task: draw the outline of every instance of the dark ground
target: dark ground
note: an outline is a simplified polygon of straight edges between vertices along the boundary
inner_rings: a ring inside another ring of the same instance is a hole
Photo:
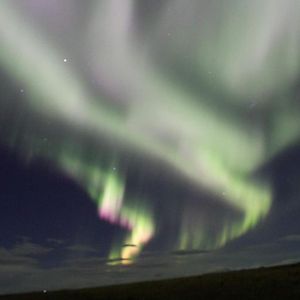
[[[91,300],[89,299],[99,300],[103,299],[108,300],[129,299],[127,300],[140,299],[184,299],[188,300],[199,299],[211,300],[216,299],[254,299],[258,300],[263,299],[300,299],[300,263],[292,265],[263,268],[222,273],[208,274],[202,276],[183,278],[131,284],[96,288],[67,291],[49,292],[45,294],[41,292],[28,294],[18,295],[0,296],[0,300],[37,300],[42,299],[69,300]]]

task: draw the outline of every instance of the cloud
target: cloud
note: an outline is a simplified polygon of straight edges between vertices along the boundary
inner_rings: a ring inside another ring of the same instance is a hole
[[[76,244],[66,247],[66,249],[71,251],[78,252],[83,252],[81,253],[88,252],[97,252],[97,250],[89,246],[85,245],[77,244]]]
[[[84,268],[84,269],[89,268],[94,268],[94,266],[104,266],[107,261],[107,259],[102,257],[93,256],[90,256],[86,257],[76,257],[68,258],[63,261],[63,265],[69,267]]]
[[[29,268],[36,267],[37,263],[37,260],[33,258],[21,255],[14,254],[13,251],[10,251],[4,248],[0,248],[0,276],[1,278],[1,274],[9,274],[13,272],[22,272],[28,269]]]
[[[23,256],[30,256],[43,255],[48,253],[52,251],[53,249],[48,247],[40,246],[42,245],[35,244],[31,242],[22,242],[24,243],[17,244],[14,248],[10,250],[12,254],[18,256],[18,255]]]
[[[37,271],[39,270],[39,261],[35,258],[17,254],[12,250],[8,250],[1,247],[0,250],[0,293],[10,292],[10,293],[14,292],[18,292],[18,288],[17,288],[19,284],[24,278],[28,278]]]
[[[0,248],[0,261],[1,267],[3,264],[20,263],[31,261],[35,260],[34,259],[26,256],[21,255],[17,255],[15,254],[11,251],[9,251],[3,248]]]
[[[295,262],[300,255],[299,251],[291,249],[287,253],[278,242],[261,247],[248,247],[241,250],[227,250],[209,252],[198,250],[166,252],[162,256],[155,253],[137,259],[134,264],[127,266],[120,265],[121,258],[113,259],[106,259],[90,252],[88,256],[81,256],[80,252],[74,251],[75,256],[71,257],[66,256],[60,263],[54,266],[46,267],[40,263],[41,256],[39,253],[45,253],[45,257],[52,252],[41,252],[45,247],[27,241],[22,244],[18,244],[10,249],[0,248],[0,294],[13,293],[18,292],[69,289],[117,284],[142,281],[153,280],[158,277],[163,278],[170,278],[197,275],[205,273],[221,271],[232,269],[239,269]],[[68,253],[68,249],[81,249],[77,243],[67,248],[63,248]],[[285,259],[291,256],[292,260]],[[32,253],[37,253],[34,257]]]
[[[205,254],[210,253],[210,251],[202,250],[179,250],[175,251],[172,251],[171,254],[174,255],[178,256],[193,255]]]
[[[110,259],[106,260],[106,262],[107,264],[112,266],[115,265],[116,265],[122,262],[132,262],[133,260],[129,258],[123,258],[119,257],[119,258]]]
[[[277,265],[285,265],[299,263],[299,258],[291,258],[289,259],[285,259],[277,263]]]
[[[66,242],[63,240],[58,239],[54,238],[49,238],[45,240],[47,241],[47,242],[51,244],[62,245]]]
[[[10,248],[0,247],[0,275],[4,273],[24,272],[31,271],[36,268],[39,264],[39,258],[44,255],[46,255],[54,249],[42,246],[31,242],[27,239],[22,239],[23,241]]]
[[[122,248],[123,247],[139,247],[135,244],[123,244]]]
[[[295,234],[293,235],[288,235],[280,239],[280,240],[284,241],[293,242],[300,242],[300,235]]]

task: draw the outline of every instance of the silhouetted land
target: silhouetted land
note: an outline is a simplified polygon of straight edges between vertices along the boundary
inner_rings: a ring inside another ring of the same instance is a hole
[[[0,299],[11,300],[35,300],[44,299],[67,300],[98,300],[103,299],[108,300],[129,299],[127,300],[140,299],[158,299],[167,300],[183,299],[187,300],[200,299],[210,300],[215,299],[253,299],[257,300],[266,299],[300,299],[300,263],[292,265],[263,268],[222,273],[209,274],[193,277],[130,284],[97,288],[51,292],[44,294],[42,292],[20,295],[0,296]]]

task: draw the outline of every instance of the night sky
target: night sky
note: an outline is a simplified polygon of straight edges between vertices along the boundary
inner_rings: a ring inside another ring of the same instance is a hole
[[[300,4],[298,0],[151,0],[23,0],[1,0],[0,8],[0,294],[37,290],[42,292],[54,289],[95,286],[191,275],[223,270],[247,268],[300,261]]]

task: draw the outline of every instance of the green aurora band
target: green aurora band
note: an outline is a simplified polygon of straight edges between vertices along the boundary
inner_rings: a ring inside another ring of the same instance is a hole
[[[23,6],[16,1],[0,1],[0,68],[25,90],[19,103],[1,103],[2,118],[6,111],[13,110],[20,116],[22,111],[27,117],[7,121],[7,134],[1,137],[3,143],[20,152],[23,158],[30,162],[39,157],[51,162],[81,185],[96,204],[100,218],[127,229],[128,234],[115,242],[108,256],[113,261],[119,259],[123,263],[129,263],[159,231],[150,199],[129,193],[126,188],[126,177],[121,162],[124,153],[138,154],[150,161],[157,161],[173,173],[212,195],[224,204],[240,213],[241,217],[227,220],[216,234],[211,235],[207,224],[191,221],[188,213],[182,213],[174,249],[215,249],[246,233],[268,214],[272,201],[272,189],[267,179],[255,178],[255,172],[281,151],[299,139],[300,128],[299,123],[300,109],[291,90],[299,76],[300,56],[298,4],[294,1],[244,1],[228,1],[225,8],[221,1],[213,1],[222,7],[217,13],[207,1],[170,1],[157,17],[155,24],[139,36],[134,29],[134,11],[137,1],[92,1],[94,7],[89,16],[84,36],[79,35],[79,48],[73,62],[72,49],[55,43],[55,36],[36,26]],[[96,93],[91,90],[88,80],[80,71],[79,59],[88,64],[91,73],[98,85]],[[114,150],[108,159],[102,152],[102,144],[108,142]],[[52,136],[51,146],[42,142],[39,130]],[[81,140],[82,135],[93,141],[93,150]],[[238,16],[232,17],[231,7],[238,10]],[[196,85],[188,84],[191,76]],[[257,22],[253,26],[253,15]],[[56,124],[49,129],[49,124]]]

